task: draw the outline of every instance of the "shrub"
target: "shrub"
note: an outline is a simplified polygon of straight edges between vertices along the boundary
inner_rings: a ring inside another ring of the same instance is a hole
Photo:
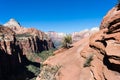
[[[41,51],[43,52],[36,54],[43,60],[41,61],[45,61],[49,56],[53,56],[54,54],[53,53],[54,49],[53,49],[46,51]]]
[[[72,44],[72,39],[71,35],[67,35],[63,38],[62,47],[66,48],[70,48],[70,44]]]
[[[45,65],[47,66],[43,66],[43,69],[42,67],[41,72],[39,76],[40,78],[40,80],[56,80],[55,76],[60,68],[62,67],[60,66],[53,66]]]
[[[33,74],[34,72],[35,77],[36,76],[40,73],[40,67],[37,67],[33,65],[30,65],[26,66],[29,72],[30,70]]]
[[[88,56],[84,64],[84,67],[89,67],[91,64],[92,59],[93,61],[93,54],[92,54]]]
[[[36,58],[40,58],[38,55],[38,53],[30,53],[26,55],[27,59],[30,61],[34,62]]]
[[[50,56],[54,55],[53,54],[54,49],[52,49],[48,51],[44,51],[40,53],[29,53],[29,55],[27,55],[28,60],[32,62],[35,62],[36,58],[40,58],[42,60],[41,63],[44,61]],[[35,66],[35,65],[30,64],[25,67],[29,70],[27,71],[30,71],[31,72],[36,76],[31,79],[28,80],[36,80],[36,78],[40,72],[40,69],[43,69],[42,66],[43,68],[42,64],[40,64],[40,67]],[[21,80],[22,80],[22,79],[21,78]]]

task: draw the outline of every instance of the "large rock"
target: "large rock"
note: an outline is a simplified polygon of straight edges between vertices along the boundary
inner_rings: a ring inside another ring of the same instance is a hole
[[[3,25],[7,27],[0,27],[2,28],[1,30],[0,32],[5,34],[6,31],[6,33],[5,37],[7,36],[9,37],[10,30],[12,31],[10,32],[13,32],[17,42],[18,42],[19,45],[20,43],[22,50],[23,48],[23,53],[25,54],[31,52],[37,53],[43,51],[43,50],[47,50],[54,47],[54,45],[52,41],[52,40],[49,39],[47,35],[43,32],[34,28],[26,28],[21,26],[19,22],[14,19],[11,19],[6,23]],[[8,30],[2,30],[2,29],[6,29],[4,28],[10,29]],[[11,36],[12,38],[13,36],[13,35]],[[10,39],[12,39],[11,37]]]
[[[118,5],[108,12],[108,13],[104,18],[102,22],[100,27],[100,31],[87,38],[85,38],[73,44],[73,47],[67,50],[62,51],[60,50],[56,51],[56,55],[49,58],[44,62],[45,66],[48,65],[54,66],[56,65],[60,65],[61,67],[55,75],[55,78],[58,80],[120,80],[120,4],[118,4]],[[38,76],[37,80],[42,80],[40,76]]]
[[[20,23],[15,20],[16,19],[11,18],[8,22],[4,24],[4,26],[13,27],[21,27]]]
[[[41,32],[35,29],[28,29],[29,33],[28,32],[20,34],[15,33],[13,30],[8,27],[1,26],[0,29],[0,40],[1,46],[3,46],[4,51],[9,54],[12,54],[11,50],[12,48],[10,47],[14,45],[11,44],[11,42],[15,42],[16,41],[21,47],[23,54],[32,53],[38,53],[44,50],[47,50],[53,48],[54,46],[53,42],[49,39],[42,39],[44,36],[44,34],[40,34]],[[32,30],[33,32],[31,35]]]
[[[119,54],[120,48],[120,44],[119,46],[120,40],[120,35],[119,37],[120,33],[120,4],[118,4],[118,5],[113,8],[113,9],[108,12],[108,13],[104,18],[101,24],[100,28],[101,30],[106,29],[106,31],[104,33],[104,42],[106,42],[106,44],[107,44],[105,48],[106,56],[108,56],[108,61],[115,66],[120,66],[119,63],[120,65],[120,60],[119,62],[120,56],[120,52]]]
[[[108,30],[107,34],[108,33],[112,33],[119,32],[120,30],[119,31],[120,27],[119,28],[120,24],[120,14],[119,16],[120,12],[120,8],[119,10],[120,6],[120,4],[116,6],[111,10],[110,10],[104,18],[102,22],[101,21],[100,29],[104,29],[107,28]]]
[[[1,24],[0,29],[0,80],[14,80],[18,79],[22,80],[26,80],[26,76],[29,79],[36,76],[31,72],[29,72],[26,68],[27,65],[32,64],[38,65],[38,63],[33,63],[28,60],[26,56],[27,56],[31,53],[38,53],[45,50],[50,50],[48,49],[54,48],[54,46],[53,42],[49,39],[47,37],[44,32],[38,30],[33,28],[30,28],[28,29],[20,26],[15,20],[11,19],[10,22],[9,22],[3,26]]]

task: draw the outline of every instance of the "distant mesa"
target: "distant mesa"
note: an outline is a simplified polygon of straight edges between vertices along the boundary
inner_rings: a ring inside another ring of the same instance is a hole
[[[13,18],[11,18],[8,22],[4,24],[4,26],[13,27],[21,27],[20,23]]]
[[[84,38],[89,37],[93,34],[99,31],[99,28],[98,27],[94,27],[90,29],[86,29],[79,32],[73,32],[72,35],[73,42],[76,42]]]

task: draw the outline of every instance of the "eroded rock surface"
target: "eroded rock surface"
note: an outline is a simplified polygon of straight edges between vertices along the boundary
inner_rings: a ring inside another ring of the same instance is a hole
[[[73,44],[73,47],[67,50],[61,51],[56,51],[56,55],[49,58],[43,63],[46,65],[60,65],[61,67],[58,72],[59,73],[55,75],[55,79],[58,80],[120,80],[120,4],[116,6],[111,10],[110,10],[104,18],[100,26],[100,31],[94,34],[89,38],[85,38],[76,43]],[[38,76],[37,80],[41,80],[42,79]]]
[[[26,80],[26,78],[30,79],[36,76],[35,75],[35,74],[27,70],[26,66],[32,64],[37,65],[37,67],[40,67],[40,64],[38,63],[32,62],[28,60],[26,56],[27,56],[31,53],[40,53],[41,51],[48,50],[52,48],[54,48],[54,46],[53,42],[49,39],[48,39],[46,34],[43,32],[33,28],[26,29],[28,28],[21,27],[19,23],[13,19],[9,19],[11,20],[3,26],[1,24],[0,29],[0,80],[15,80],[17,79],[22,80]]]

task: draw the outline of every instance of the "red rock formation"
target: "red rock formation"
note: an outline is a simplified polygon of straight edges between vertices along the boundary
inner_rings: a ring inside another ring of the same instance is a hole
[[[1,34],[5,33],[6,32],[5,38],[6,36],[8,39],[9,35],[8,33],[10,32],[10,29],[12,33],[14,33],[16,39],[19,45],[21,46],[23,53],[24,54],[31,52],[36,53],[40,52],[44,50],[47,50],[54,47],[54,45],[52,41],[48,39],[47,35],[43,32],[34,28],[25,28],[21,26],[19,22],[18,23],[15,19],[11,19],[5,24],[3,25],[7,27],[5,27],[0,29]],[[14,38],[9,38],[12,39]],[[9,27],[9,31],[8,29]],[[13,37],[12,35],[11,37]],[[5,30],[2,30],[3,29]]]
[[[47,50],[53,47],[54,47],[54,45],[52,41],[48,39],[49,40],[43,40],[44,34],[44,33],[39,31],[35,29],[30,29],[26,30],[26,33],[18,34],[17,34],[9,28],[7,27],[0,27],[0,36],[1,42],[0,40],[1,45],[6,53],[11,54],[12,54],[11,50],[11,46],[12,46],[11,42],[15,42],[16,40],[17,44],[18,44],[20,45],[23,52],[23,54],[32,53],[30,52],[35,53],[36,53],[40,52],[44,50]],[[12,43],[14,44],[16,43]]]
[[[30,77],[34,77],[34,74],[31,73],[24,67],[30,64],[34,64],[28,60],[26,56],[27,55],[29,55],[29,53],[38,53],[44,50],[47,50],[54,47],[54,45],[52,41],[48,39],[45,33],[33,28],[29,28],[29,29],[21,27],[22,26],[17,27],[19,26],[13,26],[14,22],[13,24],[13,21],[11,26],[9,22],[10,27],[0,26],[0,80],[14,80],[14,77],[18,77],[19,78],[20,76],[20,80],[25,80],[26,78],[27,77],[29,78]],[[25,78],[25,73],[26,75],[26,77]],[[29,75],[31,75],[32,76],[27,76]],[[22,76],[23,74],[24,76]],[[28,75],[27,73],[28,72]]]
[[[102,22],[100,27],[100,31],[94,34],[89,38],[85,38],[76,43],[73,44],[73,47],[67,50],[61,51],[56,51],[57,53],[56,55],[51,57],[47,59],[44,63],[46,65],[54,66],[55,65],[60,65],[61,67],[55,75],[54,79],[55,78],[58,80],[120,80],[120,4],[118,5],[108,12],[108,13],[104,18]],[[41,73],[36,80],[41,80]]]

